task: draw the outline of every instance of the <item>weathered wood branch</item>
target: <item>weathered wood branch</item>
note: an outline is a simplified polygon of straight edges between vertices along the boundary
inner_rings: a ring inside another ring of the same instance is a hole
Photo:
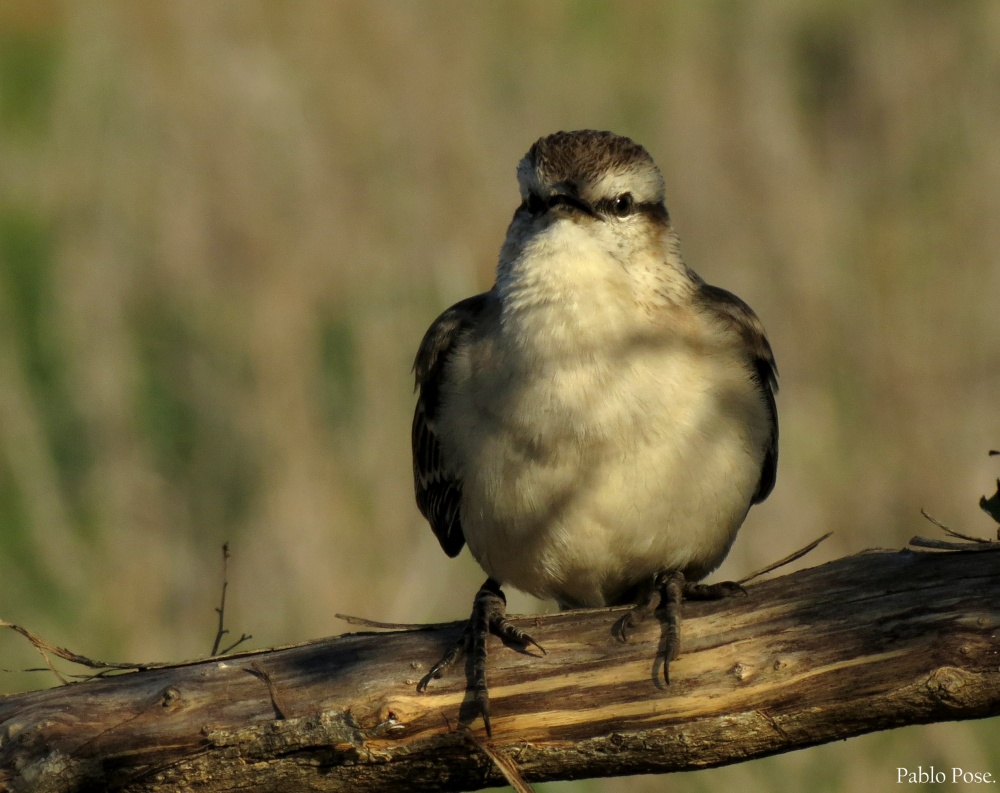
[[[868,552],[753,586],[745,599],[685,604],[682,655],[671,668],[671,684],[664,687],[655,655],[661,638],[657,624],[643,625],[629,645],[617,644],[609,632],[618,612],[594,610],[519,619],[549,652],[541,658],[491,644],[490,676],[494,735],[489,747],[512,758],[529,780],[546,780],[693,769],[730,763],[908,724],[983,717],[1000,713],[1000,553]],[[467,728],[483,738],[481,720],[465,725],[470,713],[462,670],[456,670],[421,696],[414,688],[427,667],[460,632],[455,623],[422,630],[348,635],[293,647],[117,676],[0,699],[0,786],[11,791],[275,791],[469,789],[504,783],[495,766],[467,736]]]

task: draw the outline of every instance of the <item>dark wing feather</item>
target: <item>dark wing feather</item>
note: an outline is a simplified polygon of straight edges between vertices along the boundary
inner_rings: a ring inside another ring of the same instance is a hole
[[[771,436],[762,467],[761,476],[752,503],[757,504],[766,499],[773,489],[776,478],[778,451],[778,420],[775,399],[777,388],[777,370],[772,351],[761,323],[750,307],[738,297],[721,288],[702,283],[699,287],[706,302],[720,318],[736,329],[748,346],[752,373],[764,400],[771,418]]]
[[[416,501],[421,513],[426,517],[446,554],[452,558],[460,552],[465,542],[460,519],[461,482],[444,458],[436,429],[442,397],[442,385],[447,362],[464,332],[473,326],[486,304],[488,292],[463,300],[445,311],[432,323],[420,345],[413,367],[418,395],[412,428],[413,466]]]

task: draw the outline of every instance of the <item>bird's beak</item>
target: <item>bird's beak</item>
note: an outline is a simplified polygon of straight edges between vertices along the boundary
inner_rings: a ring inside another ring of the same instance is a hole
[[[570,216],[574,214],[579,213],[592,217],[598,217],[588,203],[575,196],[566,193],[556,192],[550,196],[547,203],[549,211],[554,214]]]

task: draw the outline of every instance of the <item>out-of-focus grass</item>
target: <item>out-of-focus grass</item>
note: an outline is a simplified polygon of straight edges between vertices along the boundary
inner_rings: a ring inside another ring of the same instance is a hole
[[[748,520],[721,574],[741,576],[832,528],[837,534],[807,564],[871,546],[897,546],[922,529],[919,507],[968,530],[990,530],[975,504],[998,472],[984,452],[1000,442],[1000,328],[995,297],[1000,291],[1000,12],[994,4],[639,2],[208,3],[36,2],[0,6],[0,616],[96,657],[176,659],[207,653],[213,636],[222,540],[231,541],[229,624],[264,646],[338,632],[335,610],[406,622],[464,616],[482,574],[468,557],[447,561],[413,505],[409,455],[412,354],[427,323],[446,305],[486,286],[516,197],[513,167],[535,137],[561,128],[608,127],[644,142],[666,173],[669,205],[689,261],[703,276],[747,298],[767,324],[781,371],[782,452],[777,490]],[[556,785],[551,790],[800,790],[881,790],[895,783],[896,766],[959,765],[998,773],[1000,761],[982,723],[912,728],[725,769],[671,777]],[[38,665],[22,642],[0,639],[3,668]],[[48,678],[0,677],[4,691],[49,684]]]

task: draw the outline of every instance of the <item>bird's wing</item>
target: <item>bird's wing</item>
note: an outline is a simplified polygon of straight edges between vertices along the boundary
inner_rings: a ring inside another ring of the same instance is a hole
[[[761,475],[752,503],[757,504],[766,499],[773,489],[775,483],[778,454],[778,422],[775,395],[778,388],[776,363],[762,324],[751,308],[738,297],[721,288],[702,283],[700,287],[706,300],[718,317],[737,331],[746,344],[752,373],[766,405],[771,419],[771,433],[769,443],[762,466]]]
[[[437,424],[442,396],[442,385],[447,363],[463,334],[471,328],[487,303],[488,292],[465,299],[445,311],[433,322],[422,340],[413,366],[418,394],[412,429],[413,469],[417,505],[430,524],[444,551],[453,558],[460,552],[465,542],[460,519],[461,481],[443,454],[437,431]]]

